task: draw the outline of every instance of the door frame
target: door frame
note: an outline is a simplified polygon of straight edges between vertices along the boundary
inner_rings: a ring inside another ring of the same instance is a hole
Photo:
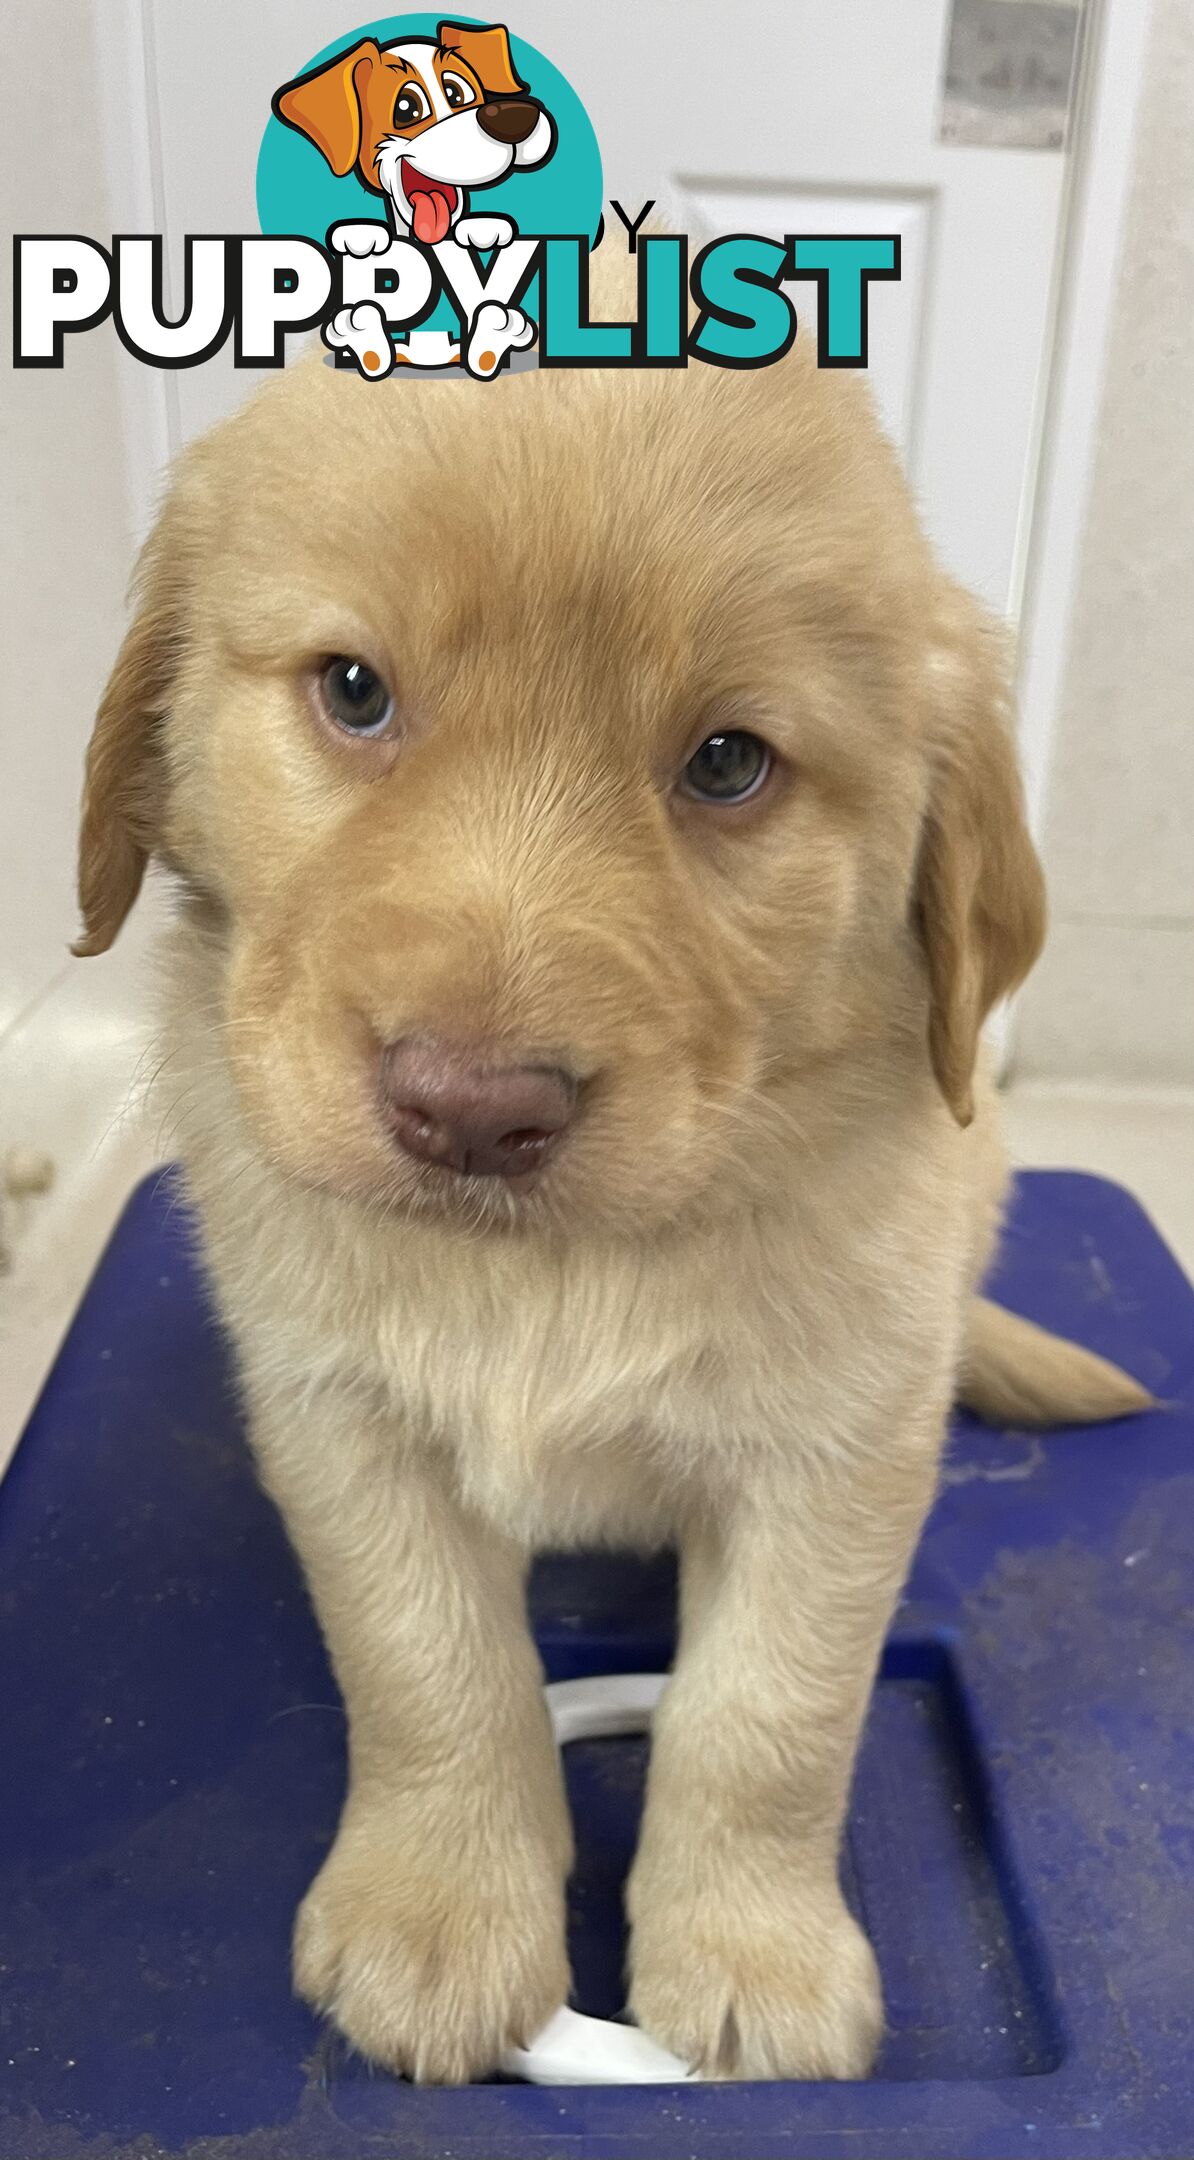
[[[1136,123],[1154,0],[1085,0],[1086,15],[1072,114],[1068,169],[1053,299],[1051,348],[1043,371],[1035,457],[1027,474],[1025,513],[1022,517],[1018,587],[1020,745],[1030,825],[1038,842],[1043,834],[1054,748],[1070,645],[1090,489],[1098,443],[1109,342],[1117,298],[1117,279],[1135,166]]]

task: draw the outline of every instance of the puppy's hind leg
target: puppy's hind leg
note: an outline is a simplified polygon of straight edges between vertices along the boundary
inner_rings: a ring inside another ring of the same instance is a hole
[[[488,300],[478,308],[469,331],[465,363],[470,373],[483,379],[495,375],[511,350],[522,350],[533,344],[536,335],[535,326],[519,307]]]
[[[370,379],[381,379],[390,373],[394,365],[395,355],[385,317],[380,307],[374,302],[364,301],[339,309],[324,329],[324,342],[330,349],[351,351],[356,360],[359,371]]]

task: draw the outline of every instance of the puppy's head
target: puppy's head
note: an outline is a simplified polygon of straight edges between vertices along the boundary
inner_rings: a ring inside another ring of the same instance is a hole
[[[513,169],[541,166],[553,153],[556,132],[550,117],[516,73],[505,26],[479,28],[443,22],[436,40],[421,37],[381,47],[369,37],[277,91],[272,103],[277,117],[313,142],[340,178],[355,169],[364,185],[390,199],[398,222],[428,246],[443,240],[464,210],[465,190],[495,183]]]
[[[185,460],[142,567],[139,606],[94,731],[82,839],[83,952],[111,943],[153,852],[172,866],[215,968],[215,1033],[257,1143],[286,1170],[345,1195],[496,1224],[657,1224],[720,1194],[766,1191],[780,1151],[799,1147],[800,1100],[858,1097],[857,1080],[897,1053],[966,1120],[978,1032],[989,1006],[1024,974],[1040,941],[1040,876],[1023,826],[996,639],[975,608],[937,573],[859,385],[793,356],[765,372],[530,373],[493,388],[428,382],[413,396],[384,396],[311,360],[289,372]]]

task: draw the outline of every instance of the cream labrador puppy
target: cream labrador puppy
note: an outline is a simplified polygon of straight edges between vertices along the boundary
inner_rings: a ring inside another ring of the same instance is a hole
[[[307,359],[183,459],[139,572],[136,613],[100,711],[90,755],[80,868],[85,953],[108,946],[157,856],[178,894],[164,969],[168,1083],[211,1272],[236,1346],[258,1464],[302,1559],[350,1716],[350,1789],[336,1840],[297,1917],[296,1984],[368,2057],[424,2080],[469,2080],[534,2032],[568,1992],[563,1911],[571,1832],[523,1601],[528,1555],[543,1543],[676,1541],[683,1559],[681,1648],[656,1724],[645,1818],[630,1887],[633,2013],[656,2038],[708,2074],[848,2078],[868,2070],[883,2022],[875,1960],[838,1887],[838,1846],[857,1738],[885,1629],[929,1502],[954,1389],[989,1414],[1041,1420],[1121,1414],[1145,1398],[1115,1370],[971,1299],[996,1234],[1005,1174],[978,1040],[985,1015],[1031,966],[1043,935],[1042,878],[1022,820],[999,633],[937,567],[860,382],[816,369],[803,342],[766,371],[547,372],[382,390]]]

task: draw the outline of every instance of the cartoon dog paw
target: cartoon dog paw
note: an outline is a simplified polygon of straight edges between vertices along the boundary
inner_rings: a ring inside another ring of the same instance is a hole
[[[343,222],[331,228],[328,237],[330,246],[337,252],[359,258],[386,252],[392,243],[393,236],[387,224],[375,221]]]
[[[389,374],[394,364],[394,353],[385,317],[376,303],[366,301],[339,309],[324,329],[324,341],[330,348],[352,351],[361,374],[370,379],[380,379]]]
[[[479,307],[471,325],[466,358],[467,369],[474,376],[486,379],[496,374],[510,350],[522,350],[534,343],[536,328],[521,309],[490,301]]]
[[[458,243],[485,251],[506,246],[515,237],[517,228],[512,221],[499,215],[470,215],[460,219],[455,229],[454,237]]]

